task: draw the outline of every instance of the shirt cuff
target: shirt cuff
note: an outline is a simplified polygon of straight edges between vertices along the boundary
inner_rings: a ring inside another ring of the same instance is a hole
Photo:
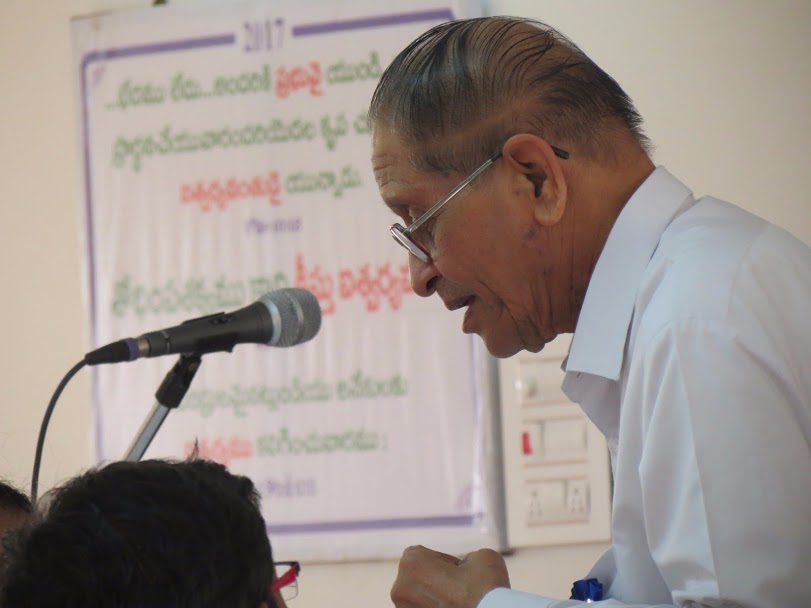
[[[487,593],[478,604],[478,608],[551,608],[554,606],[565,606],[567,603],[559,604],[559,600],[549,598],[528,593],[507,588],[496,588]],[[582,602],[574,602],[574,605],[580,605]]]

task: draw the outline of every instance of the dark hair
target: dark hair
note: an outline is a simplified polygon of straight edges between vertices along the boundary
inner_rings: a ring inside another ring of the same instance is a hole
[[[580,156],[612,158],[611,135],[624,129],[646,150],[649,142],[641,130],[642,119],[630,99],[617,83],[562,34],[543,23],[525,18],[489,17],[443,23],[423,34],[402,51],[385,70],[373,95],[368,116],[370,127],[383,126],[392,130],[412,147],[416,146],[414,161],[419,168],[468,173],[486,158],[495,154],[509,137],[519,132],[529,132],[548,139],[551,144],[572,151]]]
[[[0,480],[0,508],[10,510],[18,510],[27,513],[31,513],[33,509],[30,499],[24,494],[4,481]]]
[[[0,605],[4,608],[255,608],[263,601],[269,601],[269,588],[273,575],[272,553],[259,507],[259,495],[250,479],[229,473],[222,465],[201,459],[182,462],[153,460],[138,462],[117,462],[81,475],[46,496],[46,512],[20,531],[7,547],[7,559],[0,580]]]

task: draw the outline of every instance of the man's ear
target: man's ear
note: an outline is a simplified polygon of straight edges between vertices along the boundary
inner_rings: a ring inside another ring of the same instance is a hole
[[[534,216],[539,223],[545,226],[555,225],[563,218],[567,200],[567,186],[560,160],[555,154],[550,145],[540,137],[530,134],[518,134],[509,138],[503,148],[503,158],[513,170],[518,179],[524,194],[531,200]]]

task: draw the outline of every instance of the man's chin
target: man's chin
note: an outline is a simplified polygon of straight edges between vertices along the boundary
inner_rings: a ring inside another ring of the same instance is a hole
[[[532,353],[537,353],[543,350],[549,341],[555,339],[552,337],[547,340],[539,339],[530,342],[520,339],[508,340],[503,336],[481,336],[487,349],[494,357],[503,359],[511,357],[522,351],[526,351]]]
[[[502,339],[489,339],[485,336],[481,336],[484,343],[489,353],[497,358],[505,359],[513,356],[522,350],[525,348],[521,345],[522,344],[509,342]]]

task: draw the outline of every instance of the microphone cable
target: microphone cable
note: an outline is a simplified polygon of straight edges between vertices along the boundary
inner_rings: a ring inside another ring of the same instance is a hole
[[[45,412],[39,433],[35,455],[31,484],[31,494],[30,499],[33,505],[36,506],[39,475],[46,432],[52,414],[58,399],[67,384],[79,370],[87,364],[87,361],[83,359],[72,368],[64,377],[57,387],[51,399]]]

